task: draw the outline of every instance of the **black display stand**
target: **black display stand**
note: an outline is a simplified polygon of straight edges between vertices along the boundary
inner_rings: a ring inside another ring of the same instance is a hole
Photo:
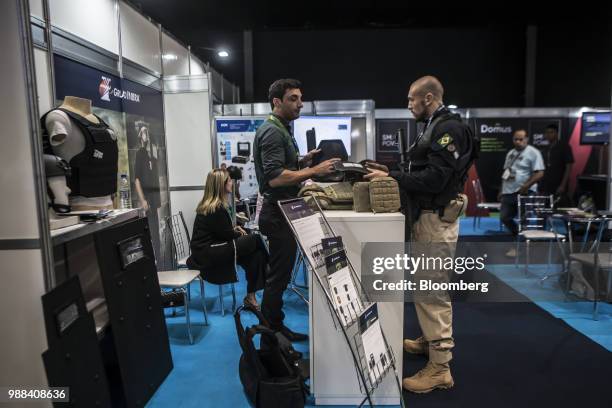
[[[72,388],[80,380],[86,381],[91,378],[89,371],[101,372],[100,387],[105,388],[110,396],[110,404],[105,404],[101,396],[91,404],[76,404],[72,406],[96,407],[95,401],[101,401],[101,406],[124,407],[144,407],[173,368],[165,319],[163,313],[159,284],[147,219],[139,218],[137,210],[115,210],[112,216],[91,224],[83,224],[53,232],[56,287],[42,298],[53,295],[53,303],[57,305],[50,309],[47,325],[50,352],[56,349],[52,342],[55,337],[54,314],[58,314],[58,307],[65,307],[75,297],[64,289],[65,284],[74,289],[74,279],[81,293],[81,302],[76,302],[79,319],[90,321],[87,332],[74,330],[70,332],[69,348],[64,347],[61,352],[79,357],[83,377],[57,377],[65,364],[62,355],[47,354],[43,357],[48,366],[49,383]],[[95,355],[101,356],[102,369],[98,370]],[[59,382],[51,378],[63,378]]]
[[[98,232],[95,236],[95,243],[115,347],[126,402],[129,407],[144,406],[164,380],[173,367],[166,325],[161,304],[161,295],[147,220],[142,218]]]
[[[381,329],[381,333],[385,351],[390,358],[385,369],[378,372],[375,382],[369,377],[368,364],[363,348],[363,344],[358,327],[359,315],[348,310],[347,316],[340,317],[339,310],[335,305],[327,276],[328,272],[325,260],[331,253],[325,251],[321,243],[306,244],[296,229],[293,222],[319,213],[319,220],[325,238],[337,238],[325,216],[318,202],[315,197],[316,209],[311,209],[302,198],[277,202],[279,207],[289,225],[308,267],[324,294],[336,329],[341,331],[351,354],[356,372],[361,393],[364,394],[364,399],[359,406],[363,406],[366,402],[373,408],[372,398],[373,394],[384,378],[392,373],[395,377],[401,406],[404,407],[400,378],[397,372],[394,355]],[[364,311],[373,304],[361,286],[361,282],[347,256],[346,261],[350,273],[350,277],[358,291],[359,301]],[[342,247],[338,249],[346,254],[346,249]]]
[[[54,406],[89,407],[111,407],[111,400],[109,387],[96,332],[93,317],[87,312],[78,276],[74,276],[42,297],[43,309],[47,338],[49,349],[42,354],[49,387],[69,387],[69,403],[54,403]]]

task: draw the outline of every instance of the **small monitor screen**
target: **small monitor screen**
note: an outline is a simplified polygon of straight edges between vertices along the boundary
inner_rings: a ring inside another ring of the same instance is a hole
[[[342,140],[348,155],[351,156],[351,117],[331,116],[303,116],[293,121],[293,133],[298,145],[300,155],[304,155],[310,150],[317,147],[322,140],[338,139]]]
[[[581,139],[581,144],[606,144],[610,142],[610,131],[611,113],[609,112],[583,112],[582,116]]]

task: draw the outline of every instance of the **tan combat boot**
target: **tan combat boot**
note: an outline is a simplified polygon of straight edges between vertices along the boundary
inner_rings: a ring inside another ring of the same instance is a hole
[[[404,351],[413,354],[429,355],[429,345],[423,336],[422,336],[414,340],[410,339],[404,339],[403,344]]]
[[[404,389],[416,393],[427,393],[437,388],[444,389],[451,388],[454,384],[448,363],[444,364],[437,364],[430,361],[424,368],[411,377],[404,378],[402,383]]]

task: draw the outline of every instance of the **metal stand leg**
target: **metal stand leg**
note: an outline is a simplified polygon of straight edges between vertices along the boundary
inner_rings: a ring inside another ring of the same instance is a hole
[[[296,258],[296,262],[295,262],[292,270],[292,274],[288,288],[290,290],[297,294],[307,305],[309,302],[305,295],[299,290],[300,288],[304,289],[308,288],[307,284],[306,269],[305,261],[301,251],[298,251]],[[304,278],[305,286],[301,287],[296,284],[297,276],[301,266],[304,271]]]
[[[235,284],[233,283],[231,284],[232,300],[232,313],[235,313],[236,309],[236,301]]]
[[[542,284],[548,279],[555,276],[561,276],[567,273],[568,284],[569,282],[569,267],[568,263],[566,263],[565,259],[562,259],[561,267],[561,271],[557,273],[549,273],[548,274],[552,259],[552,241],[550,241],[548,260],[549,265],[547,268],[547,273],[542,279],[541,277],[540,283]],[[569,292],[569,284],[565,291],[566,299]],[[565,242],[564,240],[561,242]]]
[[[184,288],[186,289],[183,295],[184,296],[185,306],[185,312],[187,325],[187,329],[189,337],[190,344],[193,344],[193,338],[191,330],[190,316],[189,309],[190,296],[188,288]]]
[[[515,268],[518,268],[518,262],[520,253],[519,252],[519,237],[518,235],[516,239],[516,243],[515,252],[516,252],[515,257]]]
[[[528,240],[526,240],[526,256],[525,265],[524,269],[525,275],[528,275],[528,267],[530,259],[530,241]]]
[[[173,307],[172,310],[172,317],[176,317],[176,307]],[[172,292],[175,292],[175,289],[172,289]]]
[[[200,288],[201,302],[203,310],[205,321],[205,325],[208,325],[207,312],[207,310],[205,300],[205,286],[204,281],[200,276],[198,279],[200,284]]]
[[[225,314],[224,304],[223,295],[223,285],[219,285],[219,298],[221,310],[221,315],[224,316]]]

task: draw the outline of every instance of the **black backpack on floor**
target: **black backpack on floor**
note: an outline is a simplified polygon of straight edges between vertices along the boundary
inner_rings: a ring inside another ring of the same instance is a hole
[[[298,362],[300,353],[296,352],[293,348],[290,341],[280,333],[269,329],[261,312],[250,307],[240,306],[236,311],[234,316],[238,338],[242,351],[239,364],[239,376],[248,399],[257,408],[304,408],[307,389]],[[241,321],[241,314],[245,310],[258,316],[259,324],[245,328]],[[261,337],[261,343],[267,345],[261,349],[255,349],[253,339],[258,333]]]

